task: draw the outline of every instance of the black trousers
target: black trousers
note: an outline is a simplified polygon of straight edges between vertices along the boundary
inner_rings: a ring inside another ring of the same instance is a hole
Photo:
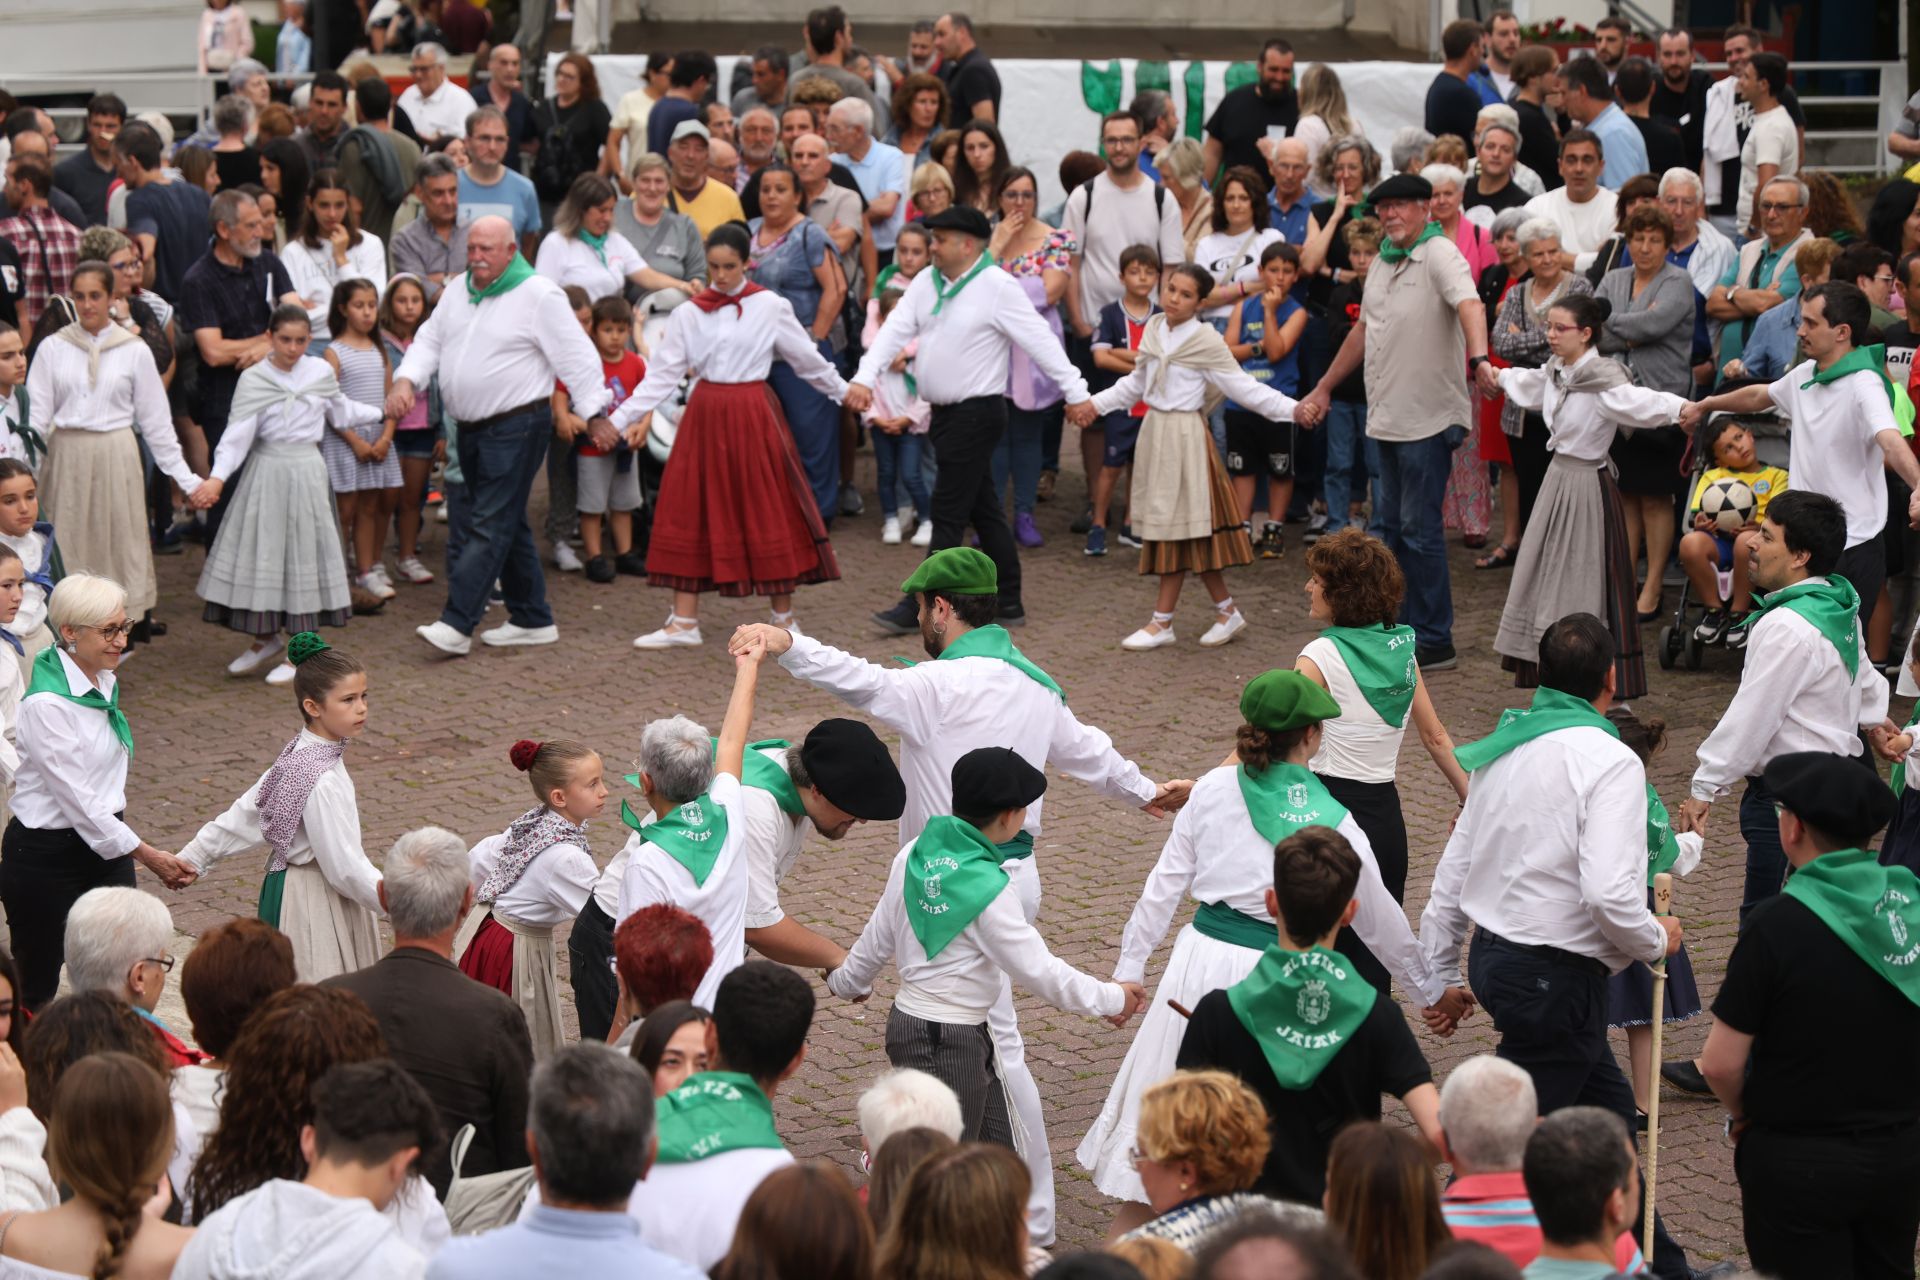
[[[1371,783],[1321,774],[1319,778],[1332,796],[1347,808],[1367,838],[1384,883],[1396,902],[1403,902],[1409,861],[1407,833],[1395,782]],[[1343,927],[1336,938],[1335,949],[1348,958],[1356,972],[1382,993],[1390,996],[1391,978],[1385,966],[1374,956],[1350,926]]]
[[[982,550],[993,560],[997,573],[999,602],[1004,607],[1021,603],[1021,574],[1017,547],[1003,506],[992,489],[992,455],[1007,425],[1006,399],[996,394],[932,407],[929,431],[937,465],[936,483],[930,500],[933,529],[931,551],[960,546],[969,523],[979,535]]]
[[[1896,1128],[1841,1134],[1796,1134],[1754,1126],[1741,1138],[1735,1153],[1735,1172],[1741,1188],[1745,1239],[1755,1271],[1783,1280],[1819,1280],[1843,1276],[1858,1280],[1906,1280],[1914,1275],[1915,1238],[1920,1237],[1920,1125],[1908,1124]]]
[[[20,972],[22,989],[17,997],[35,1013],[55,997],[64,960],[64,938],[67,916],[77,899],[96,886],[135,886],[135,865],[132,857],[102,858],[70,828],[40,830],[26,827],[13,818],[0,839],[0,899],[8,915],[11,951]]]
[[[1859,595],[1859,626],[1863,635],[1870,620],[1881,589],[1887,577],[1884,533],[1843,551],[1835,567],[1835,574],[1847,579]],[[1898,650],[1903,638],[1896,636],[1893,641],[1895,657],[1905,658]]]
[[[618,982],[611,968],[615,923],[593,898],[589,898],[570,931],[568,942],[571,986],[573,990],[581,1042],[604,1043],[610,1031],[618,999]]]

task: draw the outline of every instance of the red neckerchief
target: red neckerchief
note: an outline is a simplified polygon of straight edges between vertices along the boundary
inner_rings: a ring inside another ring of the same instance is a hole
[[[764,291],[763,287],[748,281],[737,294],[729,295],[710,286],[690,299],[692,304],[707,313],[712,313],[727,305],[732,305],[739,311],[743,311],[742,304],[745,298]]]

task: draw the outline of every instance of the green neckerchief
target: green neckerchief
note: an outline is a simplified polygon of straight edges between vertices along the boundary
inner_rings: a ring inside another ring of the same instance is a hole
[[[781,1149],[783,1145],[776,1130],[771,1100],[748,1075],[716,1071],[693,1074],[682,1085],[656,1101],[657,1162],[663,1164],[689,1163],[738,1149]]]
[[[742,785],[770,793],[782,811],[792,817],[802,816],[805,812],[804,804],[787,771],[763,754],[763,750],[792,750],[792,745],[788,740],[770,739],[747,744],[743,756]],[[710,739],[717,759],[718,738]]]
[[[910,926],[931,961],[989,905],[1010,880],[1000,863],[1005,855],[975,827],[956,817],[945,815],[931,818],[913,844],[904,866],[903,889]]]
[[[116,680],[111,698],[102,694],[97,688],[89,687],[84,694],[76,695],[71,692],[71,686],[57,645],[50,645],[36,656],[31,667],[31,677],[24,697],[43,692],[52,693],[75,703],[101,711],[106,715],[113,732],[131,759],[134,752],[133,738],[128,720],[118,706],[118,684]]]
[[[941,660],[975,656],[994,658],[1009,664],[1065,701],[1064,692],[1060,685],[1043,670],[1022,654],[1012,643],[1008,631],[998,624],[989,624],[968,631],[946,644],[939,656]]]
[[[1378,996],[1377,988],[1353,971],[1352,964],[1338,953],[1318,946],[1302,953],[1269,944],[1249,977],[1227,989],[1228,1002],[1244,1028],[1256,1039],[1279,1086],[1296,1091],[1309,1088],[1368,1016]]]
[[[1455,757],[1462,769],[1471,773],[1518,747],[1550,732],[1583,725],[1598,728],[1618,740],[1618,730],[1587,701],[1557,690],[1542,687],[1536,690],[1531,706],[1526,709],[1511,708],[1503,711],[1495,730],[1483,738],[1456,748]]]
[[[476,305],[486,299],[507,293],[534,276],[534,269],[516,249],[514,256],[498,278],[484,287],[476,285],[470,271],[465,279],[470,300]]]
[[[1894,385],[1885,372],[1885,344],[1875,344],[1854,349],[1826,369],[1816,371],[1808,381],[1801,384],[1800,389],[1805,390],[1817,384],[1826,384],[1858,372],[1869,372],[1874,374],[1882,385],[1891,407],[1898,411],[1899,402]]]
[[[607,238],[606,234],[595,235],[582,226],[576,231],[577,239],[589,246],[595,253],[602,264],[606,266],[607,260],[605,246]]]
[[[1035,842],[1032,833],[1023,829],[1006,841],[998,843],[995,847],[1002,853],[1003,861],[1023,859],[1032,855]]]
[[[1647,838],[1648,860],[1648,882],[1651,886],[1654,875],[1670,871],[1679,857],[1680,849],[1671,825],[1669,812],[1652,784],[1646,786],[1648,805]]]
[[[1335,827],[1348,815],[1348,810],[1334,798],[1311,770],[1302,765],[1275,763],[1256,774],[1250,774],[1244,765],[1235,767],[1240,791],[1254,827],[1266,841],[1276,845],[1302,827],[1312,825]]]
[[[876,278],[873,293],[876,298],[883,293],[900,269],[897,263],[890,262],[880,270]]]
[[[967,272],[949,286],[936,266],[933,271],[932,280],[936,293],[936,300],[931,313],[937,316],[947,301],[955,297],[980,274],[993,264],[991,255],[983,250],[980,257]]]
[[[1792,873],[1783,891],[1806,905],[1856,954],[1912,1002],[1920,1006],[1920,880],[1906,867],[1880,865],[1872,851],[1849,849],[1822,854]]]
[[[1803,581],[1764,595],[1755,592],[1755,606],[1741,625],[1750,628],[1772,608],[1784,607],[1798,614],[1824,636],[1836,649],[1851,680],[1857,677],[1860,644],[1857,639],[1859,596],[1851,583],[1842,576],[1830,576],[1825,583]]]
[[[1906,788],[1906,761],[1902,759],[1893,763],[1890,770],[1890,787],[1896,798],[1900,798]],[[1916,704],[1912,714],[1903,731],[1912,732],[1920,723],[1920,704]]]
[[[1383,238],[1376,254],[1381,260],[1392,263],[1409,258],[1414,250],[1429,240],[1444,234],[1440,224],[1429,221],[1410,246],[1401,248],[1389,239]]]
[[[1365,627],[1329,627],[1320,634],[1335,645],[1360,691],[1374,711],[1388,724],[1396,728],[1404,727],[1418,683],[1414,630],[1409,626],[1382,624]]]
[[[697,886],[703,886],[725,845],[728,829],[727,812],[708,793],[683,804],[646,826],[623,799],[621,807],[621,820],[640,835],[643,840],[654,844],[686,868],[693,877]],[[625,775],[629,785],[639,787],[639,774]]]

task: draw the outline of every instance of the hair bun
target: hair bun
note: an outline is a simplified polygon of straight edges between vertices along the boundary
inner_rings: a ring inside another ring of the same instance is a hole
[[[315,632],[305,631],[291,637],[286,646],[286,657],[288,662],[297,667],[316,655],[332,647]]]
[[[525,773],[531,769],[542,743],[531,740],[519,740],[511,747],[509,755],[512,763],[517,770]]]
[[[1613,309],[1610,300],[1604,297],[1596,295],[1590,295],[1591,304],[1599,322],[1603,324],[1610,316]]]

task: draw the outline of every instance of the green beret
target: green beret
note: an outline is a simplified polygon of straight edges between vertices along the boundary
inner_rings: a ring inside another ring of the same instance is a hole
[[[944,591],[964,595],[997,595],[997,574],[993,560],[980,549],[961,546],[935,551],[924,559],[916,570],[901,586],[902,592],[909,595],[922,592]]]
[[[1291,669],[1275,669],[1248,681],[1239,703],[1242,719],[1256,728],[1272,732],[1281,732],[1339,717],[1342,711],[1327,690],[1299,672]]]

